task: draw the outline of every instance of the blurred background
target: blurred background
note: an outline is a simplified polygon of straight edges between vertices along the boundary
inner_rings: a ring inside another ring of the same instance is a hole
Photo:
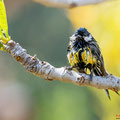
[[[5,2],[8,18],[9,33],[13,40],[20,43],[23,48],[27,49],[28,53],[32,55],[37,54],[38,59],[47,61],[56,67],[66,66],[69,65],[67,61],[66,54],[66,50],[69,39],[73,32],[80,27],[85,27],[94,37],[98,42],[101,47],[102,52],[104,57],[105,65],[108,72],[120,77],[120,53],[119,55],[120,47],[120,17],[119,13],[120,9],[120,0],[112,1],[99,4],[86,6],[82,7],[73,8],[68,10],[64,10],[59,8],[48,8],[32,1],[33,0],[4,0]],[[49,82],[34,76],[31,74],[25,71],[26,70],[9,55],[2,51],[0,54],[0,116],[0,120],[116,120],[116,115],[120,115],[120,97],[114,93],[110,92],[112,100],[110,102],[103,90],[99,90],[94,88],[88,87],[81,87],[68,83],[64,83],[57,81]]]

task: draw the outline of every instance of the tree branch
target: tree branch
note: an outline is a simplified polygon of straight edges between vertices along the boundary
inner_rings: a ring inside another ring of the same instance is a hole
[[[71,7],[69,8],[74,7],[85,5],[94,4],[106,1],[108,0],[33,0],[47,6],[58,7],[64,7],[65,8],[66,7],[68,8]]]
[[[24,66],[27,71],[35,75],[36,76],[40,77],[44,79],[52,81],[53,80],[58,80],[64,82],[71,83],[75,84],[79,86],[88,86],[95,87],[101,89],[109,89],[115,91],[116,91],[120,90],[120,78],[117,77],[110,74],[108,76],[104,77],[98,76],[94,76],[92,80],[91,81],[89,75],[84,74],[76,72],[75,71],[66,69],[66,67],[56,68],[51,65],[48,63],[43,61],[39,61],[39,59],[35,56],[31,56],[28,54],[27,54],[26,50],[22,48],[19,44],[12,40],[10,40],[5,46],[6,51],[12,56],[19,62]]]

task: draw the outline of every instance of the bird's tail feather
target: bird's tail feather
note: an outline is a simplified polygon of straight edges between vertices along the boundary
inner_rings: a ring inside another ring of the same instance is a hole
[[[114,91],[116,94],[120,96],[119,92],[118,91]]]
[[[109,99],[110,101],[111,99],[108,89],[105,89],[105,91],[107,95],[107,96]]]
[[[106,76],[107,74],[107,73],[103,67],[102,71],[96,67],[94,70],[94,74],[98,76]],[[111,99],[108,89],[105,89],[105,91],[107,95],[107,96],[109,99],[110,101]]]

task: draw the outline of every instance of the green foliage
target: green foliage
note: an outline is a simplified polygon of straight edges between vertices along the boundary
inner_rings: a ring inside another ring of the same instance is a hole
[[[1,41],[0,46],[0,50],[4,50],[4,48],[2,44],[2,43],[5,44],[10,40],[10,36],[8,34],[8,28],[7,21],[6,12],[3,0],[0,0],[0,43]]]

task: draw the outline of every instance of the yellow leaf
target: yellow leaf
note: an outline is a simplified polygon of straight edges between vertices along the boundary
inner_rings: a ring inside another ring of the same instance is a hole
[[[4,43],[9,41],[10,39],[9,35],[8,34],[8,28],[7,21],[6,12],[3,0],[0,0],[0,38]]]

